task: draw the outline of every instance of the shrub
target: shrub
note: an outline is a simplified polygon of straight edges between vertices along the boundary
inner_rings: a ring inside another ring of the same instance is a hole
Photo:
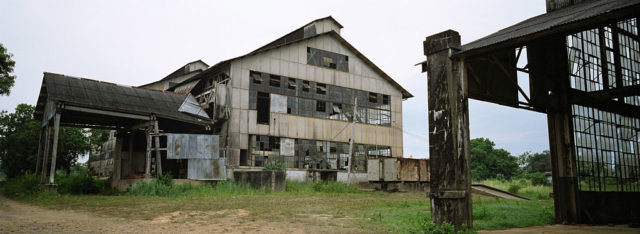
[[[77,174],[73,174],[66,176],[60,176],[57,180],[58,188],[58,192],[64,194],[109,194],[112,192],[110,184],[108,181],[104,180],[95,179],[89,176]]]
[[[14,178],[10,178],[3,182],[2,189],[5,195],[11,197],[16,198],[20,198],[32,195],[37,194],[40,190],[39,182],[36,176],[33,174],[28,173]]]
[[[281,171],[285,171],[286,169],[286,165],[284,162],[280,161],[273,161],[275,162],[268,163],[265,165],[264,170],[270,170]]]
[[[312,187],[315,192],[334,193],[359,193],[362,192],[353,186],[338,182],[321,182],[319,181],[312,184]]]
[[[518,184],[512,184],[508,187],[507,191],[514,194],[517,194],[520,189],[523,188]]]
[[[441,234],[458,234],[471,233],[475,233],[475,231],[474,230],[470,230],[466,231],[460,230],[456,231],[454,226],[450,223],[446,222],[444,222],[440,225],[435,224],[433,221],[429,220],[425,220],[425,221],[421,223],[417,230],[415,230],[415,233]],[[464,225],[463,228],[464,230]]]
[[[530,177],[532,185],[541,185],[545,186],[549,185],[549,182],[545,175],[539,172],[538,172],[531,174]]]

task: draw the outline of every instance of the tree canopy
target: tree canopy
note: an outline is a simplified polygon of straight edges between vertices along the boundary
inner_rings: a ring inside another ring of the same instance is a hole
[[[526,152],[519,156],[519,163],[521,168],[524,173],[530,174],[538,172],[541,173],[550,172],[551,170],[550,151],[546,150],[540,153],[534,153]]]
[[[507,150],[494,148],[496,144],[487,138],[475,138],[470,141],[471,173],[472,177],[479,180],[497,178],[503,178],[508,179],[518,174],[519,170],[518,163],[518,158],[514,157]]]
[[[0,95],[9,95],[11,87],[13,87],[15,82],[15,75],[11,75],[16,62],[12,60],[12,54],[8,53],[5,47],[0,43]]]
[[[0,161],[1,159],[0,169],[9,177],[14,177],[27,172],[34,172],[36,163],[39,139],[40,135],[40,121],[33,120],[34,107],[27,104],[19,104],[16,108],[14,113],[0,112]],[[88,152],[91,148],[90,140],[87,133],[84,129],[67,127],[61,127],[59,132],[58,151],[56,165],[57,169],[63,169],[68,171],[77,160],[79,156]]]

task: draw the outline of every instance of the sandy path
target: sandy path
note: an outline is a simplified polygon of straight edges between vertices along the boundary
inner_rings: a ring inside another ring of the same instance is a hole
[[[609,233],[607,234],[620,233],[640,233],[640,228],[631,228],[627,225],[605,226],[576,225],[546,225],[544,226],[538,226],[522,228],[518,228],[503,230],[492,230],[480,231],[477,233],[488,233],[505,234],[509,233],[520,234],[536,234],[540,233],[551,234],[589,234],[591,233],[596,234],[601,233],[599,234]]]
[[[207,212],[183,212],[179,211],[159,216],[151,220],[128,220],[120,218],[106,217],[100,217],[93,213],[73,210],[53,210],[27,204],[0,197],[0,233],[250,233],[315,233],[328,232],[320,227],[297,223],[279,222],[270,222],[253,218],[249,212],[244,210],[223,210]],[[350,231],[333,229],[333,231]]]

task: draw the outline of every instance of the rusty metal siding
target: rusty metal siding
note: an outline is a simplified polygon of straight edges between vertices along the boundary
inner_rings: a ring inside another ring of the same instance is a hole
[[[383,160],[383,169],[384,181],[398,181],[399,177],[398,175],[399,164],[397,159],[395,158],[388,158]]]
[[[398,158],[399,164],[399,174],[400,180],[405,181],[415,182],[419,181],[419,164],[418,160],[412,159],[410,159]]]
[[[214,159],[219,158],[219,136],[215,135],[189,134],[167,134],[167,159]]]
[[[205,180],[226,180],[226,162],[225,158],[217,158],[215,159],[189,159],[188,164],[187,179]]]
[[[429,165],[428,160],[419,160],[419,180],[422,182],[429,182],[430,180]]]

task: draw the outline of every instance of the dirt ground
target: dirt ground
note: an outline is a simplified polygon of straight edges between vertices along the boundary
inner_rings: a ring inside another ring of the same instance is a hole
[[[327,232],[319,227],[289,223],[277,223],[251,219],[249,212],[241,209],[235,210],[223,210],[208,212],[177,212],[161,215],[151,220],[128,220],[120,218],[106,217],[100,217],[89,212],[75,211],[62,211],[47,209],[14,201],[0,196],[0,233],[257,233],[316,233]]]
[[[346,233],[359,232],[353,229],[334,227],[329,228],[301,223],[279,222],[272,222],[261,220],[251,216],[250,212],[242,209],[209,211],[208,212],[196,211],[183,212],[179,211],[160,215],[150,220],[137,220],[109,217],[102,217],[94,213],[74,210],[67,210],[63,211],[48,209],[11,200],[0,196],[0,233],[325,233],[329,232]],[[480,233],[640,233],[640,229],[629,228],[627,225],[611,226],[563,225],[549,225],[524,228],[501,230],[480,231]],[[317,219],[322,219],[327,217],[313,217]]]
[[[596,234],[607,233],[611,234],[616,233],[640,233],[640,228],[631,228],[627,225],[603,226],[577,225],[547,225],[543,226],[538,226],[522,228],[518,228],[503,230],[494,230],[480,231],[477,233],[492,233],[505,234],[509,233],[522,234],[532,233],[539,234],[537,233],[560,234],[586,234],[591,233]]]

